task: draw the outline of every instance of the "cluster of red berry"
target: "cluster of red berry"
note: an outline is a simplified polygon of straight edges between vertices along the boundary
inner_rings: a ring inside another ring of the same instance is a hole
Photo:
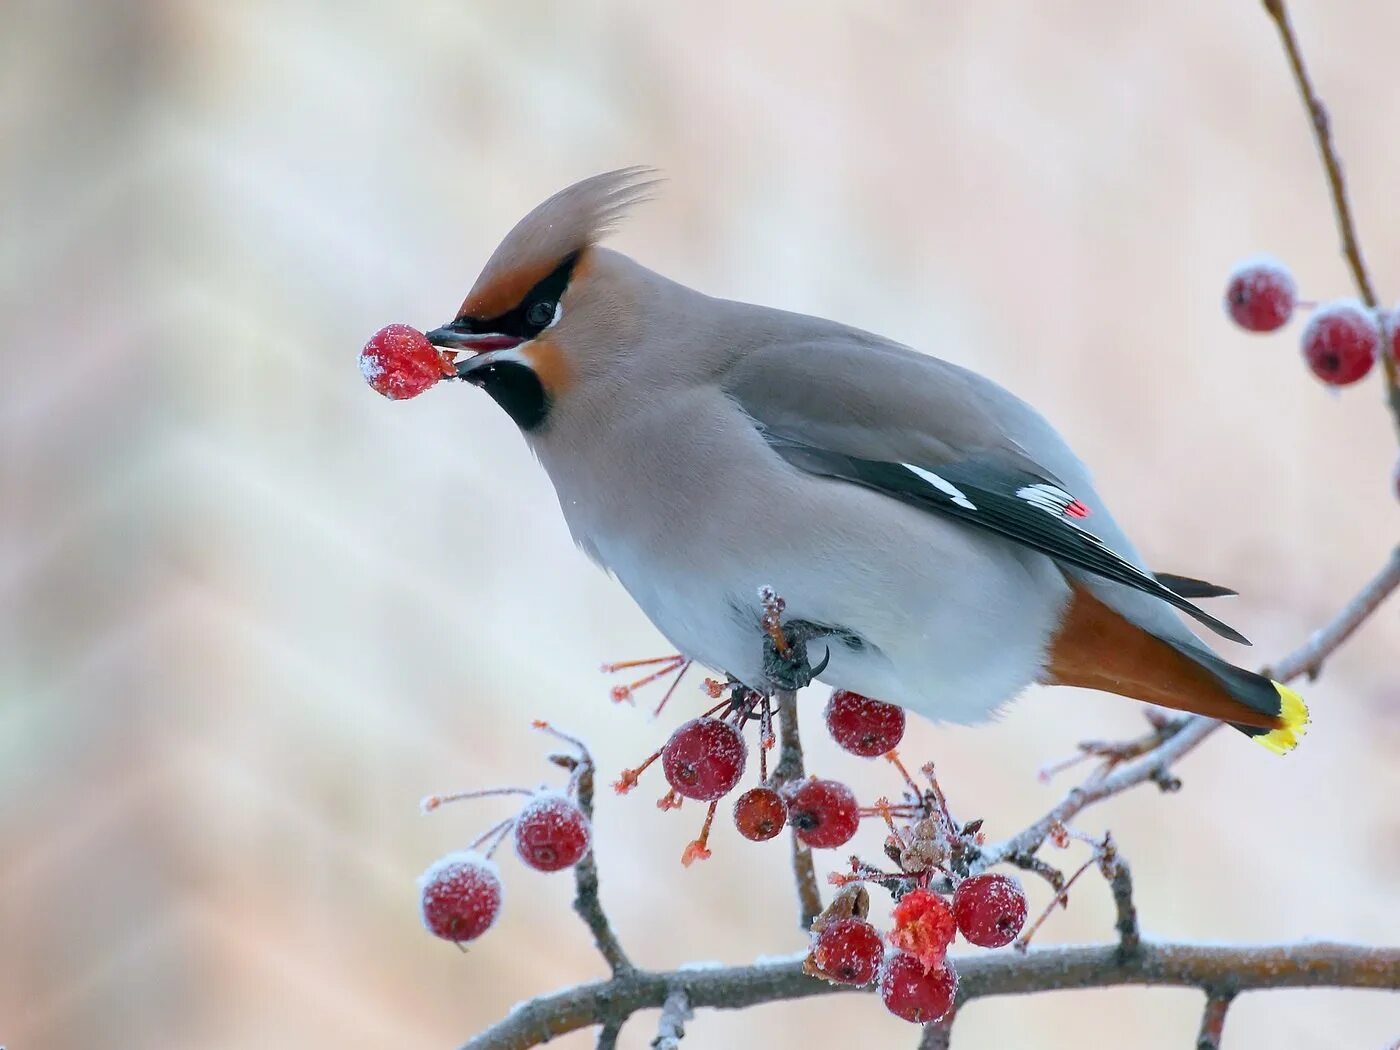
[[[500,874],[491,856],[508,835],[513,838],[516,854],[526,866],[541,872],[555,872],[574,867],[586,854],[591,844],[591,824],[575,799],[580,771],[592,764],[581,744],[537,722],[536,727],[551,732],[579,748],[581,759],[564,758],[562,764],[571,765],[575,773],[564,792],[545,789],[500,788],[424,798],[422,808],[428,813],[445,803],[464,799],[515,794],[527,796],[527,802],[514,816],[495,825],[464,850],[448,854],[431,865],[419,879],[421,917],[427,930],[436,936],[460,944],[476,939],[493,925],[501,910],[503,893]]]
[[[1332,386],[1344,386],[1359,381],[1371,370],[1383,353],[1400,361],[1400,312],[1372,311],[1356,301],[1338,300],[1317,306],[1302,333],[1301,350],[1310,369],[1321,381]],[[1270,333],[1285,325],[1298,305],[1309,305],[1298,301],[1296,283],[1288,269],[1277,261],[1261,257],[1241,262],[1229,276],[1224,305],[1229,315],[1239,326],[1251,332]]]
[[[868,897],[862,886],[845,890],[813,927],[812,945],[805,967],[809,973],[835,983],[862,987],[876,980],[882,1000],[891,1013],[910,1022],[925,1023],[943,1019],[955,1003],[958,974],[946,954],[958,932],[971,944],[994,949],[1011,943],[1019,935],[1027,915],[1027,900],[1015,879],[998,873],[984,873],[964,878],[957,886],[950,901],[924,886],[909,889],[894,907],[888,952],[882,934],[867,920]]]

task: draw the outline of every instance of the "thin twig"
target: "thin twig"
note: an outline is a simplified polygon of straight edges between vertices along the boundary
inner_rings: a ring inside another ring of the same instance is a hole
[[[633,971],[633,966],[612,927],[600,900],[598,871],[594,852],[590,849],[574,868],[576,889],[573,907],[591,931],[596,945],[615,976]],[[586,756],[577,772],[577,800],[580,808],[591,823],[593,818],[594,770],[591,759]]]
[[[799,729],[795,691],[781,690],[776,693],[777,715],[779,726],[779,760],[772,774],[772,783],[777,786],[799,781],[804,775],[804,761]],[[810,849],[798,839],[795,828],[790,831],[792,864],[799,907],[799,927],[805,932],[822,910],[821,896]]]
[[[992,996],[1127,985],[1147,985],[1248,990],[1308,987],[1340,987],[1400,990],[1400,950],[1324,943],[1232,947],[1144,943],[1132,958],[1120,961],[1117,945],[1036,948],[1023,955],[1001,952],[958,959],[959,1003]],[[659,1008],[676,989],[684,989],[693,1008],[740,1009],[764,1003],[856,990],[805,976],[800,959],[774,963],[658,972],[639,970],[532,1000],[466,1044],[464,1050],[524,1050],[571,1031],[601,1023],[604,1018],[624,1018],[640,1010]]]
[[[918,1045],[918,1050],[950,1050],[952,1030],[954,1016],[950,1015],[942,1020],[926,1024]]]
[[[1226,1016],[1234,997],[1234,993],[1208,989],[1206,1003],[1197,1040],[1197,1050],[1220,1050]]]
[[[677,1050],[685,1033],[684,1027],[693,1015],[688,996],[684,988],[676,988],[669,992],[663,1004],[656,1037],[651,1044],[652,1050]]]
[[[601,1026],[598,1035],[595,1050],[616,1050],[616,1046],[621,1030],[623,1022],[619,1020],[607,1020]]]
[[[1371,309],[1379,306],[1379,300],[1364,260],[1348,195],[1343,167],[1333,139],[1328,111],[1316,91],[1303,58],[1284,0],[1263,0],[1263,5],[1278,30],[1292,73],[1309,118],[1320,155],[1324,165],[1344,254],[1360,297]],[[1395,360],[1388,354],[1382,353],[1381,360],[1387,386],[1387,401],[1397,429],[1400,434],[1400,376]]]
[[[1101,871],[1109,883],[1115,904],[1116,916],[1115,928],[1119,936],[1119,956],[1125,958],[1135,953],[1140,948],[1141,936],[1133,894],[1131,874],[1128,864],[1122,857],[1112,839],[1108,837],[1100,858]]]

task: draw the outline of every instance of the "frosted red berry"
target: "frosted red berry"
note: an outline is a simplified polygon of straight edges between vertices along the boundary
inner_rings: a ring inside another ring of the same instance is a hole
[[[1017,880],[999,873],[984,873],[965,879],[956,889],[953,899],[953,913],[959,930],[967,941],[980,947],[995,948],[1010,944],[1020,933],[1026,920],[1028,907],[1024,892]]]
[[[574,801],[563,795],[555,793],[541,793],[533,798],[518,814],[514,828],[514,842],[518,855],[526,865],[540,871],[551,872],[574,866],[584,855],[590,846],[591,832],[589,821]]]
[[[747,757],[747,746],[742,734],[730,724],[711,717],[701,717],[685,723],[675,731],[662,749],[661,756],[664,774],[671,787],[684,797],[702,801],[713,801],[726,794],[736,786],[742,775]]]
[[[1227,313],[1241,327],[1252,332],[1269,332],[1278,329],[1288,321],[1296,304],[1296,284],[1290,272],[1282,264],[1272,260],[1259,258],[1240,263],[1232,272],[1227,285],[1224,303]]]
[[[502,886],[496,867],[490,860],[471,852],[456,852],[443,857],[430,866],[419,878],[421,918],[426,929],[437,937],[458,943],[474,940],[491,927],[499,914],[502,902]]]
[[[865,757],[875,757],[894,749],[901,741],[905,730],[906,718],[902,708],[847,690],[835,690],[825,710],[825,719],[829,732],[837,744],[850,753]]]
[[[790,790],[787,797],[788,820],[800,841],[812,848],[834,848],[843,845],[855,835],[859,825],[859,808],[855,797],[849,788],[837,781],[824,779],[810,779],[801,782]]]
[[[405,324],[391,324],[379,330],[364,346],[359,357],[361,373],[371,387],[389,399],[406,399],[418,396],[446,376],[455,374],[450,356],[434,347],[421,332]]]
[[[823,977],[835,983],[863,986],[868,984],[875,978],[884,954],[884,947],[879,932],[868,922],[855,918],[844,918],[828,922],[815,938],[811,955],[813,964]]]
[[[915,956],[897,951],[886,958],[879,977],[879,991],[886,1008],[896,1016],[914,1023],[929,1023],[944,1018],[954,1006],[957,989],[957,975],[950,963],[927,970]]]
[[[889,937],[891,944],[916,958],[928,970],[943,964],[947,951],[955,936],[956,925],[952,909],[943,897],[926,889],[919,888],[906,893],[895,906],[892,913],[893,924]]]
[[[1315,312],[1302,334],[1302,349],[1306,362],[1316,376],[1328,385],[1339,386],[1356,382],[1367,374],[1375,362],[1379,350],[1380,334],[1373,318],[1359,305],[1342,302],[1326,305]]]
[[[766,841],[779,834],[787,823],[787,806],[782,797],[777,791],[763,787],[755,787],[740,795],[734,805],[734,820],[737,829],[742,836],[752,841]]]

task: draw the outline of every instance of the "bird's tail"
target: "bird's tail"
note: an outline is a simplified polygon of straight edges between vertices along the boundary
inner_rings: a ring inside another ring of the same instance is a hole
[[[1045,677],[1046,682],[1099,689],[1174,709],[1225,720],[1274,753],[1283,754],[1294,749],[1308,722],[1308,711],[1300,695],[1281,683],[1235,666],[1199,646],[1161,638],[1124,618],[1081,587],[1074,587],[1074,596],[1059,633],[1051,643]]]

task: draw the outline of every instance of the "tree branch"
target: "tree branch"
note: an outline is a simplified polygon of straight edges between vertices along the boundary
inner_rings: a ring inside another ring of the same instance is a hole
[[[952,1030],[954,1016],[950,1015],[939,1021],[926,1024],[918,1045],[918,1050],[950,1050]]]
[[[610,924],[599,897],[599,879],[596,859],[591,848],[574,868],[576,891],[573,907],[592,933],[596,945],[614,975],[630,972],[633,966]],[[594,768],[591,759],[586,757],[578,769],[577,795],[578,805],[592,825],[593,818]]]
[[[772,781],[774,785],[782,785],[802,779],[805,774],[803,753],[799,728],[795,691],[781,690],[775,694],[779,727],[779,760],[773,772]],[[790,833],[792,864],[799,907],[799,925],[805,933],[822,910],[821,896],[810,849],[798,839],[793,828]]]
[[[651,1044],[652,1050],[679,1050],[681,1040],[684,1036],[684,1025],[694,1015],[685,989],[675,988],[666,996],[658,1026],[658,1034]]]
[[[1197,1040],[1197,1050],[1220,1050],[1226,1016],[1234,997],[1234,992],[1207,991],[1207,999]]]
[[[1360,297],[1368,307],[1377,308],[1379,300],[1364,260],[1348,195],[1343,167],[1332,137],[1328,111],[1315,89],[1301,52],[1284,0],[1263,0],[1263,6],[1278,30],[1294,79],[1308,115],[1326,174],[1344,254]],[[1395,361],[1389,354],[1381,353],[1381,361],[1387,386],[1387,401],[1397,429],[1400,434],[1400,374]]]
[[[1143,943],[1134,956],[1120,960],[1118,945],[1033,949],[1024,955],[1001,953],[957,958],[960,1004],[984,997],[1128,985],[1175,986],[1244,991],[1275,988],[1336,987],[1400,990],[1400,950],[1328,943],[1313,943],[1243,947]],[[636,970],[607,980],[584,985],[528,1002],[466,1044],[463,1050],[524,1050],[568,1032],[662,1005],[677,989],[685,993],[692,1008],[740,1009],[768,1002],[863,990],[829,984],[803,974],[800,959],[777,963],[659,972]]]

